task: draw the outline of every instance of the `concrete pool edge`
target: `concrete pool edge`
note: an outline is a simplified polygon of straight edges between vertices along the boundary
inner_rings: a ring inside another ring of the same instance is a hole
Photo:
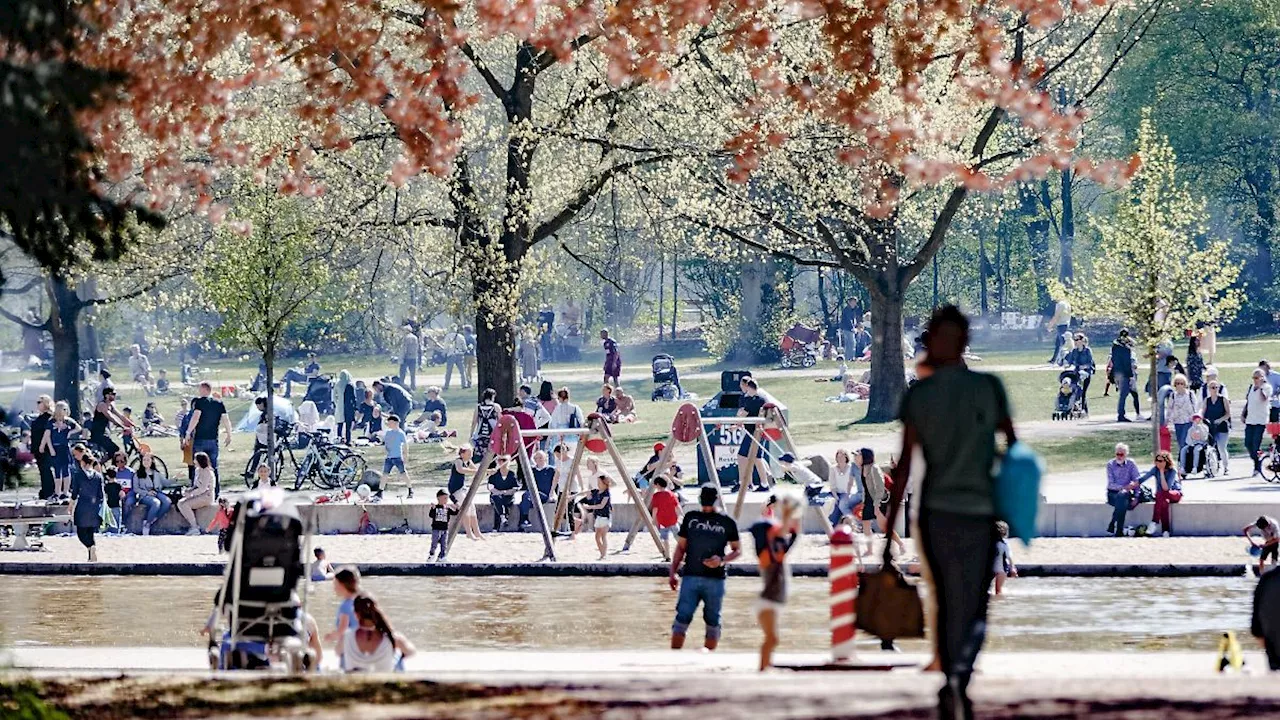
[[[365,576],[398,577],[665,577],[669,569],[668,563],[543,563],[355,563]],[[1248,566],[1241,564],[1171,564],[1025,564],[1018,567],[1020,577],[1098,577],[1163,578],[1240,577],[1248,574]],[[0,562],[0,575],[65,576],[217,576],[223,573],[225,565],[219,562],[195,563],[187,562],[165,563],[76,563]],[[826,577],[826,563],[797,563],[791,567],[796,577]],[[731,564],[728,569],[731,576],[755,576],[759,573],[756,564]],[[908,564],[907,571],[918,572],[917,564]],[[876,570],[879,564],[868,564],[868,570]]]

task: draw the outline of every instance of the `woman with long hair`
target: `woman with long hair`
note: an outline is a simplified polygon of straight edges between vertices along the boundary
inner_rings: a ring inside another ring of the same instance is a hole
[[[473,449],[469,444],[458,448],[458,453],[451,466],[448,484],[448,491],[453,502],[461,506],[467,490],[466,486],[476,471],[476,467],[473,461]],[[479,528],[477,512],[474,501],[458,519],[468,538],[474,540],[481,540],[485,539]]]
[[[402,635],[394,631],[372,596],[366,593],[361,593],[354,598],[354,609],[357,625],[347,630],[342,643],[342,667],[347,672],[391,672],[403,669],[402,660],[417,653],[415,646]]]
[[[186,535],[201,535],[201,529],[196,518],[195,511],[210,506],[214,504],[214,474],[209,456],[203,452],[197,452],[194,457],[196,467],[194,483],[191,487],[185,490],[182,497],[177,504],[180,513],[189,526]]]
[[[1182,484],[1170,453],[1163,450],[1155,454],[1153,467],[1137,479],[1139,484],[1149,478],[1155,478],[1156,484],[1155,501],[1153,511],[1153,521],[1160,524],[1163,535],[1168,538],[1172,530],[1170,504],[1179,502],[1182,496]]]

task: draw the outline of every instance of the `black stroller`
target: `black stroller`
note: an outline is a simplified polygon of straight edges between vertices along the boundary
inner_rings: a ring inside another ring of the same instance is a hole
[[[309,378],[307,390],[302,401],[310,400],[315,404],[318,412],[322,415],[331,415],[334,411],[333,394],[333,382],[330,376],[320,375]]]
[[[296,503],[286,497],[281,489],[273,488],[246,494],[234,512],[229,546],[231,557],[226,567],[223,584],[215,597],[214,610],[209,624],[210,636],[209,658],[212,670],[282,669],[290,673],[299,673],[311,668],[316,660],[310,651],[307,633],[305,555],[310,553],[310,535],[299,514]],[[300,581],[303,587],[301,600],[297,591]]]
[[[654,356],[651,362],[652,375],[655,388],[651,395],[651,401],[663,400],[670,401],[682,399],[684,394],[679,382],[678,373],[673,356],[666,354],[659,354]]]
[[[1088,374],[1087,370],[1078,371],[1070,369],[1061,372],[1059,376],[1059,387],[1051,420],[1071,420],[1083,418],[1088,415],[1083,406],[1083,383]]]

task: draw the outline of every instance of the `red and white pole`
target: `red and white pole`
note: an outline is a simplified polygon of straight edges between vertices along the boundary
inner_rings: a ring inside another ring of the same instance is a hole
[[[830,540],[830,564],[829,568],[831,645],[834,662],[844,662],[853,658],[855,633],[855,607],[858,578],[853,534],[847,526],[840,525],[833,530]]]

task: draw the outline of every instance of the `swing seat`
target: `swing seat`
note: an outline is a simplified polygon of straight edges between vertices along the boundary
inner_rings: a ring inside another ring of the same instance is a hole
[[[498,424],[490,443],[490,449],[494,454],[510,456],[517,454],[520,442],[520,428],[517,419],[508,415],[504,415],[498,418]]]
[[[772,441],[779,441],[782,436],[782,432],[780,428],[772,427],[767,427],[763,429],[762,434],[765,439]]]
[[[591,437],[586,440],[584,444],[587,451],[596,454],[604,453],[607,449],[607,445],[604,439],[596,437]]]
[[[682,444],[695,442],[698,438],[701,430],[701,419],[697,406],[686,402],[679,407],[672,423],[672,438],[677,442]]]

